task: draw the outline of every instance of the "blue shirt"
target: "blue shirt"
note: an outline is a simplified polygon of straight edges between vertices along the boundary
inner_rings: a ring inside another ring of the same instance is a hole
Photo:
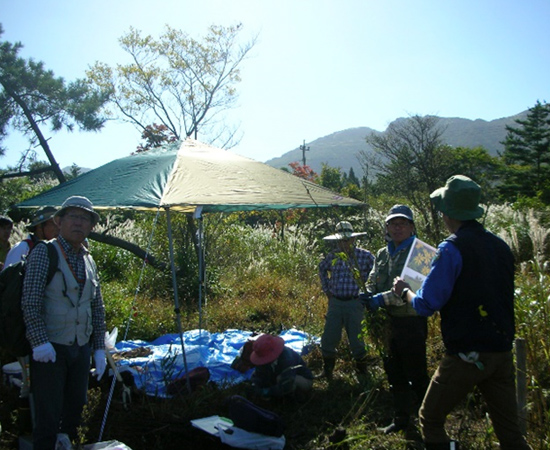
[[[447,241],[443,241],[438,247],[436,255],[433,259],[430,272],[424,281],[421,287],[412,300],[412,305],[418,314],[424,316],[432,316],[436,311],[440,311],[449,300],[456,281],[462,270],[462,257],[457,247],[453,244]]]
[[[322,289],[326,294],[342,298],[349,297],[357,297],[360,289],[365,283],[374,264],[375,259],[371,252],[361,248],[353,247],[353,253],[349,259],[343,260],[338,252],[331,252],[323,259],[319,265],[319,273]],[[360,280],[353,276],[355,271],[357,276]]]

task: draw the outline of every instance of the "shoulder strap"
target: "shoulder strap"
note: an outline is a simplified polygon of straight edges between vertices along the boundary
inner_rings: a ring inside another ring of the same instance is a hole
[[[46,285],[48,285],[52,280],[55,274],[58,269],[59,256],[56,248],[53,242],[40,241],[35,245],[46,245],[49,262],[48,268]]]
[[[49,284],[53,278],[53,277],[58,269],[59,256],[56,248],[54,242],[46,242],[48,252],[49,262],[47,278],[47,284]]]

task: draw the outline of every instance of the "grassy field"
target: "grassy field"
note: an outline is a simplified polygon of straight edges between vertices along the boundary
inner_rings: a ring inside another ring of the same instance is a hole
[[[320,337],[327,303],[320,289],[316,267],[324,249],[320,237],[330,233],[316,222],[309,226],[250,224],[234,218],[212,219],[207,225],[207,303],[203,310],[203,327],[212,333],[233,329],[277,333],[282,329],[296,328]],[[354,372],[345,336],[342,341],[334,379],[330,383],[323,379],[315,380],[312,396],[301,403],[294,400],[261,402],[257,404],[280,414],[286,423],[286,449],[307,450],[332,448],[347,449],[422,449],[416,425],[396,435],[384,436],[376,429],[391,422],[391,398],[375,342],[366,333],[371,359],[369,374],[359,379]],[[152,398],[134,389],[130,406],[123,405],[121,384],[117,382],[103,432],[103,440],[116,439],[137,450],[196,448],[201,449],[230,448],[221,444],[220,440],[192,427],[189,421],[196,418],[227,414],[226,398],[234,394],[248,396],[244,385],[227,387],[210,384],[195,392],[166,399]],[[163,273],[147,267],[142,273],[142,263],[123,251],[93,242],[92,249],[102,273],[108,328],[119,327],[119,338],[151,340],[163,334],[176,331],[170,273]],[[534,450],[550,450],[550,416],[548,404],[550,397],[550,306],[548,298],[550,280],[541,251],[519,265],[516,279],[518,335],[525,339],[527,347],[528,415],[527,436]],[[499,448],[483,402],[475,391],[449,418],[448,429],[453,438],[460,440],[467,449],[495,449]],[[197,303],[197,266],[183,226],[177,236],[178,287],[180,294],[183,330],[196,329],[199,322]],[[17,448],[17,437],[22,432],[28,432],[24,411],[17,409],[17,396],[13,389],[1,386],[0,393],[1,450]],[[111,383],[108,378],[98,384],[91,381],[88,406],[81,435],[83,443],[95,442],[100,433]],[[507,222],[517,224],[516,228],[498,224],[520,247],[522,239],[536,247],[546,229],[526,215],[520,220],[516,216]],[[438,318],[430,318],[429,355],[430,374],[434,371],[442,352]],[[118,234],[146,247],[150,236],[128,222],[118,230]],[[373,251],[383,245],[382,234],[374,227],[363,246]],[[319,349],[315,349],[304,358],[314,372],[320,372],[322,363]],[[491,225],[507,220],[506,211],[499,211]],[[167,254],[161,239],[154,249],[154,255]],[[365,229],[367,225],[356,220],[356,229]]]

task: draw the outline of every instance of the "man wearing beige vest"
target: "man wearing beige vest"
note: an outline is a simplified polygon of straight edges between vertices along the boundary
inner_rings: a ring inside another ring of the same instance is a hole
[[[102,377],[106,364],[104,345],[105,335],[105,314],[96,266],[84,243],[99,218],[88,198],[73,195],[67,199],[54,216],[59,229],[59,236],[53,242],[59,257],[58,268],[51,282],[46,283],[49,261],[46,245],[38,244],[29,255],[23,289],[22,304],[28,339],[32,348],[31,368],[31,393],[35,414],[35,423],[33,433],[33,450],[52,450],[59,436],[67,435],[74,442],[77,437],[77,428],[80,424],[82,410],[87,400],[87,393],[92,353],[98,378]]]

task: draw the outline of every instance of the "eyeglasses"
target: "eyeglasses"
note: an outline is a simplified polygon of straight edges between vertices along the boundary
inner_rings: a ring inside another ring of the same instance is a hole
[[[84,215],[72,214],[68,214],[65,216],[71,220],[71,221],[75,222],[80,220],[81,221],[85,223],[90,223],[92,219],[91,218],[90,216]]]
[[[387,224],[389,227],[396,228],[402,228],[413,225],[409,221],[405,220],[402,220],[404,221],[391,221]]]

